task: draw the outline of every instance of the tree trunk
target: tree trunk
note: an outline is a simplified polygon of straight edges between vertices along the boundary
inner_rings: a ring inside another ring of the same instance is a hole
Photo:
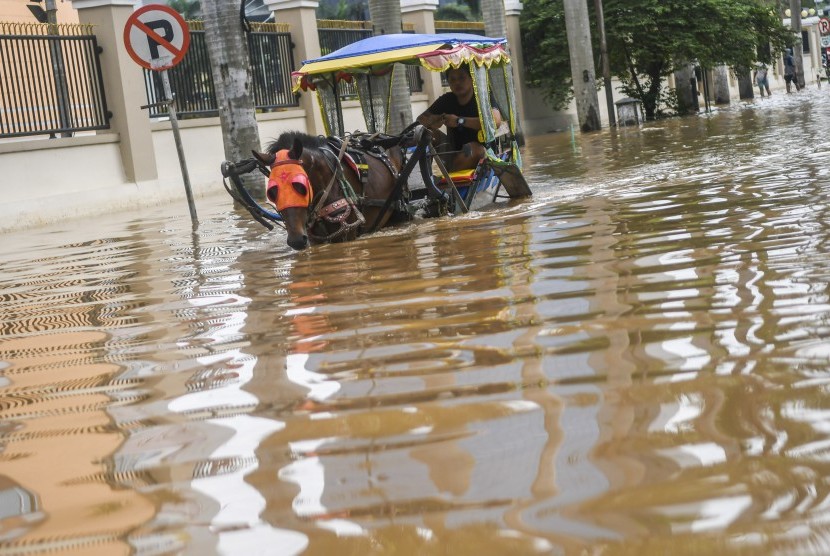
[[[485,35],[494,38],[507,37],[507,32],[505,20],[505,13],[504,0],[480,0],[480,6],[485,28]]]
[[[202,0],[201,4],[204,18],[206,43],[210,59],[212,75],[218,104],[225,156],[226,160],[237,161],[251,157],[251,150],[261,150],[253,96],[251,70],[246,38],[240,19],[239,5],[235,2],[228,2],[224,0]],[[246,189],[256,198],[263,198],[262,178],[258,174],[249,173],[242,177]]]
[[[397,134],[414,120],[411,102],[411,96],[405,68],[402,64],[396,64],[392,82],[391,99],[389,109],[389,122],[386,132],[392,134]],[[399,0],[369,0],[368,5],[373,24],[373,35],[393,34],[402,32],[402,25],[400,5]]]
[[[582,131],[592,131],[601,129],[593,54],[592,50],[587,2],[583,0],[564,0],[564,10],[571,65],[572,76],[579,126]]]
[[[790,0],[791,20],[791,28],[796,36],[796,41],[793,47],[793,56],[795,64],[795,78],[797,81],[797,88],[800,89],[804,88],[805,84],[803,64],[802,25],[801,16],[802,5],[801,0]]]
[[[739,94],[740,99],[750,99],[754,98],[754,83],[752,77],[752,73],[749,69],[741,68],[736,68],[737,78],[738,76]]]

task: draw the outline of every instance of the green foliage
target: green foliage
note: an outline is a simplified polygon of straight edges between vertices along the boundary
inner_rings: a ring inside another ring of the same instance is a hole
[[[758,0],[604,0],[604,9],[607,44],[612,73],[621,80],[623,94],[642,100],[647,119],[658,117],[660,106],[670,98],[663,93],[663,80],[680,66],[692,61],[705,68],[723,65],[740,68],[751,67],[757,59],[769,63],[788,45],[793,43],[793,34],[783,26],[775,7]],[[526,0],[521,25],[525,40],[525,61],[531,84],[541,87],[554,108],[562,108],[570,96],[570,69],[562,0]],[[593,35],[596,68],[600,68],[598,37]]]
[[[553,109],[564,109],[573,96],[569,56],[562,0],[524,0],[520,23],[521,28],[526,77],[530,86],[538,88]]]
[[[477,18],[470,7],[465,4],[448,4],[438,8],[434,15],[434,19],[441,21],[476,21]]]
[[[368,6],[366,0],[337,0],[333,1],[322,1],[318,6],[316,13],[317,19],[347,20],[345,21],[360,21],[365,20],[368,12]]]
[[[167,5],[177,11],[185,20],[192,20],[201,19],[202,16],[200,2],[199,0],[167,0]]]

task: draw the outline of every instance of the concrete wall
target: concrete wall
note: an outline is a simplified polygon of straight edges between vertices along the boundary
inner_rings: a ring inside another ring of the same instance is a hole
[[[12,140],[0,144],[0,232],[33,227],[69,218],[80,218],[113,211],[123,211],[128,207],[144,207],[179,201],[186,208],[186,197],[173,134],[168,120],[152,123],[152,141],[158,175],[156,180],[133,182],[127,179],[123,168],[118,133],[80,135],[68,138]],[[218,193],[224,195],[219,167],[225,156],[218,117],[180,121],[180,131],[189,175],[195,198]],[[259,133],[263,146],[286,131],[306,131],[306,119],[304,111],[296,109],[258,115]],[[349,101],[344,104],[344,118],[348,130],[365,130],[358,101]],[[413,118],[428,107],[426,94],[413,95]]]

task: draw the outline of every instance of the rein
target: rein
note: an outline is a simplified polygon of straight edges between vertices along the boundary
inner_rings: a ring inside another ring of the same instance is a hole
[[[321,149],[332,173],[332,177],[315,205],[309,208],[309,214],[308,235],[319,241],[329,241],[336,238],[365,223],[365,219],[354,201],[357,197],[355,193],[343,174],[342,160],[346,150],[346,144],[344,141],[333,163],[329,162],[328,155],[335,156],[333,152],[326,148]],[[338,229],[327,235],[320,236],[311,233],[311,228],[321,221],[339,225]],[[323,204],[326,200],[335,182],[339,182],[344,197],[324,206]],[[353,210],[357,218],[351,223],[346,222]],[[338,211],[342,211],[338,216],[331,216]]]

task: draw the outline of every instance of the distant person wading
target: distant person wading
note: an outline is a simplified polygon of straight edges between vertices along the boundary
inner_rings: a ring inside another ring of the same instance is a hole
[[[759,89],[761,97],[765,97],[765,93],[771,96],[771,93],[768,78],[768,69],[765,63],[759,62],[756,67],[755,74],[755,81]]]

